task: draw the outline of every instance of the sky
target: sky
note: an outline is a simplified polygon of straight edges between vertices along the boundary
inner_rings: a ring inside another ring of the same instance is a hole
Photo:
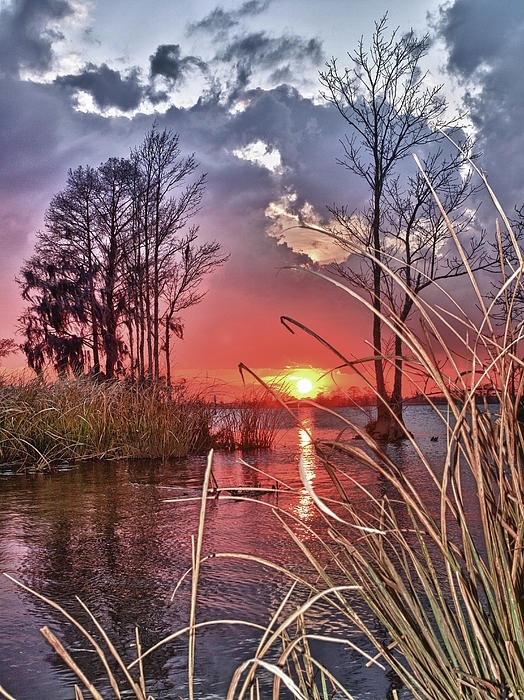
[[[524,204],[523,112],[524,100],[524,0],[397,0],[393,3],[380,0],[225,0],[219,4],[210,0],[0,0],[0,290],[0,337],[14,337],[23,305],[15,278],[32,249],[51,197],[65,186],[68,169],[87,164],[95,166],[113,156],[127,156],[154,123],[178,132],[183,153],[194,153],[209,181],[203,207],[197,219],[202,240],[217,239],[230,256],[228,263],[205,282],[209,292],[201,304],[185,313],[185,338],[175,348],[174,365],[178,372],[228,377],[240,363],[271,373],[287,367],[331,368],[337,360],[309,336],[289,333],[280,323],[281,314],[297,319],[349,354],[365,354],[371,320],[337,290],[292,266],[330,260],[336,253],[323,238],[287,231],[300,217],[319,222],[327,221],[327,204],[344,203],[355,209],[364,205],[366,193],[352,175],[338,164],[345,124],[321,96],[319,73],[334,56],[343,67],[361,36],[370,37],[375,23],[388,11],[388,27],[430,34],[433,44],[425,64],[430,82],[443,83],[452,109],[467,109],[482,168],[507,209]]]

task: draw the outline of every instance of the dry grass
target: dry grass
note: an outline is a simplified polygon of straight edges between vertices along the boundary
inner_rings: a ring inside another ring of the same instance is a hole
[[[233,407],[222,407],[216,414],[214,434],[214,448],[231,451],[238,449],[242,450],[267,449],[273,446],[277,432],[282,422],[282,412],[277,409],[268,406],[267,397],[268,393],[254,390],[247,394]]]
[[[197,395],[193,395],[187,390],[180,391],[168,402],[162,388],[137,388],[124,382],[97,383],[87,379],[44,384],[37,382],[0,386],[0,463],[24,468],[45,469],[60,463],[90,459],[127,458],[159,458],[182,457],[193,453],[206,452],[213,442],[210,433],[214,409]]]
[[[355,592],[337,595],[334,604],[352,626],[356,626],[376,648],[377,657],[393,669],[414,698],[449,700],[467,699],[524,698],[524,519],[523,432],[519,421],[523,400],[522,323],[515,323],[517,298],[522,295],[523,259],[503,210],[498,210],[514,246],[515,268],[507,272],[504,260],[496,298],[486,302],[473,275],[469,275],[470,290],[480,313],[476,324],[468,308],[448,297],[448,310],[433,308],[418,297],[414,299],[421,321],[418,333],[395,318],[383,316],[381,321],[392,329],[399,329],[405,346],[405,375],[430,388],[424,395],[430,406],[435,391],[445,397],[447,413],[434,405],[446,431],[446,452],[443,467],[437,470],[406,428],[404,434],[434,490],[429,498],[390,455],[390,451],[355,425],[348,426],[362,438],[356,441],[323,443],[323,452],[341,453],[375,473],[385,488],[381,498],[364,491],[368,507],[355,509],[345,491],[348,474],[337,473],[336,465],[328,460],[324,463],[340,494],[339,503],[326,503],[309,482],[306,468],[300,465],[303,482],[317,506],[330,523],[329,534],[323,541],[324,558],[308,549],[287,529],[327,585],[343,579]],[[387,634],[376,634],[357,612],[363,602]],[[354,291],[318,272],[311,271],[353,298],[365,303]],[[479,399],[480,388],[488,386],[496,400],[495,410]],[[504,323],[496,327],[493,316],[503,317]],[[392,281],[407,291],[400,278]],[[459,254],[463,254],[460,242],[455,238]]]

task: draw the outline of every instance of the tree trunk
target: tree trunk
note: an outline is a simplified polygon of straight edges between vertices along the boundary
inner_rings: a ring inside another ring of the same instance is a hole
[[[169,397],[171,390],[171,375],[170,352],[170,323],[171,317],[166,317],[165,331],[164,348],[165,352],[166,374],[166,384]]]
[[[408,432],[405,426],[403,418],[402,381],[402,368],[403,364],[401,355],[402,351],[402,341],[398,334],[395,338],[395,352],[393,388],[389,397],[386,392],[382,395],[382,400],[378,399],[377,406],[377,418],[367,426],[367,430],[375,439],[390,442],[398,442],[408,437]]]

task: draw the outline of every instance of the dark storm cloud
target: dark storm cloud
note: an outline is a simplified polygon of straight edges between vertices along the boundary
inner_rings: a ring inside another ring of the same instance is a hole
[[[507,48],[518,42],[521,33],[524,14],[524,3],[520,0],[505,0],[501,2],[493,2],[493,0],[456,0],[454,3],[440,10],[440,30],[449,50],[448,68],[461,77],[471,77],[477,70],[498,64],[502,56],[507,53]]]
[[[87,92],[92,96],[97,106],[103,110],[111,107],[115,107],[123,111],[130,111],[138,107],[143,96],[144,92],[139,80],[139,73],[137,69],[131,70],[124,78],[121,73],[110,68],[105,63],[100,66],[89,65],[81,74],[62,76],[58,77],[55,82],[59,85]]]
[[[270,37],[264,32],[255,32],[233,39],[226,48],[217,55],[215,60],[232,66],[234,71],[235,79],[231,80],[227,87],[230,101],[236,100],[241,92],[249,87],[252,77],[254,73],[267,72],[270,83],[274,85],[284,81],[291,82],[306,62],[315,67],[321,63],[323,56],[321,44],[315,39],[304,39],[300,37],[286,35],[278,37]]]
[[[270,37],[264,32],[257,32],[236,39],[219,55],[222,60],[229,61],[237,61],[245,65],[261,68],[273,68],[279,66],[288,61],[300,62],[307,61],[314,65],[319,64],[323,57],[322,47],[316,39],[305,39],[295,36]]]
[[[38,72],[43,72],[51,67],[53,58],[52,43],[63,38],[60,33],[47,27],[50,21],[55,22],[75,13],[70,3],[66,0],[15,0],[11,5],[0,12],[0,71],[5,75],[17,76],[22,69],[27,69]]]
[[[477,132],[477,152],[481,153],[481,166],[486,172],[491,184],[508,209],[524,202],[524,169],[522,159],[518,156],[524,152],[524,82],[522,78],[522,67],[524,63],[524,2],[520,0],[507,0],[495,3],[490,0],[457,0],[440,11],[436,28],[445,42],[448,52],[448,69],[458,80],[464,91],[463,98]]]
[[[240,19],[260,14],[268,8],[270,4],[270,0],[250,0],[245,2],[236,10],[226,11],[222,7],[218,6],[202,20],[198,22],[190,24],[187,33],[191,34],[199,31],[211,34],[217,41],[231,29],[239,24]]]
[[[207,67],[204,61],[197,57],[193,56],[182,56],[180,46],[175,44],[160,45],[157,49],[154,55],[150,56],[150,73],[152,77],[161,76],[169,80],[175,85],[181,82],[189,71],[193,68],[196,67],[205,72]]]

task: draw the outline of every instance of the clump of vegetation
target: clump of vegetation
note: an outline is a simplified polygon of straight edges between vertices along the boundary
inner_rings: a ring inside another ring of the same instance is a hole
[[[228,450],[236,450],[269,449],[274,444],[277,432],[282,423],[282,411],[277,409],[279,404],[269,406],[267,399],[267,393],[252,391],[231,407],[224,407],[217,411],[215,423],[216,427],[214,431],[214,444],[217,449]]]
[[[305,555],[309,563],[298,572],[279,562],[263,562],[292,581],[289,592],[273,615],[252,658],[242,663],[233,677],[228,698],[260,698],[259,671],[274,674],[273,698],[278,698],[284,685],[294,698],[324,700],[338,691],[346,698],[352,697],[314,657],[308,641],[318,635],[308,629],[307,612],[319,601],[331,606],[347,624],[348,636],[357,629],[377,653],[369,662],[388,665],[415,699],[468,700],[518,699],[524,697],[524,431],[522,427],[524,380],[522,307],[524,260],[516,234],[481,173],[477,172],[493,199],[505,229],[495,231],[501,272],[493,298],[486,300],[455,228],[423,167],[419,170],[436,204],[465,275],[459,302],[442,290],[447,306],[433,307],[406,278],[412,267],[388,265],[397,255],[364,246],[357,249],[376,275],[375,299],[382,299],[378,283],[384,281],[394,297],[407,299],[420,321],[415,331],[400,310],[368,302],[367,293],[313,268],[304,269],[365,306],[373,315],[375,322],[399,340],[390,356],[375,342],[375,355],[367,359],[377,367],[392,367],[408,381],[416,382],[427,405],[432,406],[442,425],[444,460],[437,466],[404,424],[402,413],[377,381],[376,400],[393,431],[371,433],[340,417],[360,440],[323,440],[318,455],[339,496],[328,500],[315,490],[308,473],[305,455],[298,461],[302,484],[323,518],[324,529],[317,533],[291,514],[272,506],[291,542]],[[212,454],[203,484],[199,529],[192,548],[191,610],[188,627],[165,638],[159,645],[188,634],[189,700],[194,698],[193,677],[197,631],[204,625],[226,622],[196,623],[196,603],[203,556],[206,504],[216,494],[210,489]],[[385,439],[395,432],[417,460],[416,478],[401,468]],[[347,468],[337,466],[338,453],[375,475],[382,491],[375,495]],[[141,672],[139,682],[129,680],[137,698],[147,697]],[[479,388],[489,387],[494,404],[479,402]],[[337,361],[357,369],[360,364],[336,350]],[[290,525],[290,519],[300,523],[309,538],[301,538]],[[308,593],[308,600],[297,605],[293,596],[297,590]],[[464,305],[466,280],[474,298],[471,306]],[[53,639],[51,643],[74,671],[75,667]],[[435,278],[419,269],[420,276],[437,287]],[[318,335],[288,317],[287,324]],[[445,410],[433,401],[434,395],[445,398]],[[137,666],[156,644],[124,670]],[[254,556],[228,554],[223,556],[257,560]],[[350,141],[348,155],[358,154]],[[248,418],[246,433],[255,432]],[[324,640],[352,644],[348,639]],[[358,503],[350,496],[361,493]]]
[[[176,458],[207,451],[212,445],[211,428],[214,409],[200,396],[183,387],[172,392],[168,401],[165,388],[155,386],[141,387],[122,381],[95,382],[89,379],[57,381],[53,383],[29,382],[12,385],[6,384],[0,387],[0,462],[22,468],[45,469],[58,464],[89,459],[127,458]]]
[[[184,337],[184,313],[204,298],[203,280],[228,260],[218,241],[199,242],[199,226],[192,223],[202,204],[207,176],[200,172],[194,155],[182,156],[179,134],[153,125],[139,147],[132,149],[129,158],[110,158],[98,167],[80,166],[68,172],[66,187],[52,198],[45,215],[45,230],[37,232],[34,254],[22,266],[18,281],[27,306],[18,322],[24,341],[21,346],[29,366],[41,378],[49,364],[60,377],[79,376],[88,371],[112,380],[125,374],[132,380],[160,382],[161,366],[165,367],[167,386],[171,385],[172,350],[175,340]]]

